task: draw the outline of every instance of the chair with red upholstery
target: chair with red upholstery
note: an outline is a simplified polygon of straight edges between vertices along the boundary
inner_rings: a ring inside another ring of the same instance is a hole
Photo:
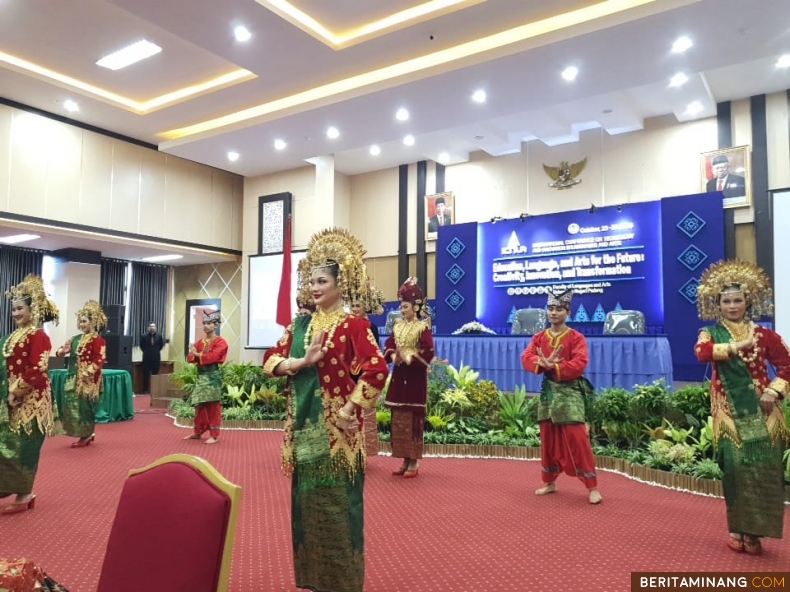
[[[207,461],[191,455],[175,454],[163,458],[144,468],[131,471],[123,488],[110,534],[97,592],[224,592],[228,590],[232,553],[242,489],[223,478]]]

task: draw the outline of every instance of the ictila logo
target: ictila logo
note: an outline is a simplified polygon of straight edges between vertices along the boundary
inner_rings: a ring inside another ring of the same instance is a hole
[[[575,223],[570,223],[567,229],[567,230],[569,234],[574,235],[579,233],[580,229],[579,225]]]
[[[502,248],[500,253],[503,255],[507,255],[526,254],[528,250],[527,246],[522,246],[520,243],[515,231],[513,231],[508,242],[507,246]]]

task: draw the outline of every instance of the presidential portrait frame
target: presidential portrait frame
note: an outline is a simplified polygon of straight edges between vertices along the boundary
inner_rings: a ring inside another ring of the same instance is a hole
[[[717,191],[715,185],[717,177],[713,170],[715,160],[726,159],[728,163],[717,163],[716,166],[727,164],[729,168],[728,176],[724,179],[725,186],[722,191],[725,195],[723,202],[723,208],[743,208],[752,206],[751,146],[746,145],[701,153],[700,158],[700,167],[701,189],[703,193]]]
[[[424,199],[425,211],[425,241],[435,241],[438,236],[438,224],[436,203],[440,198],[444,201],[445,207],[444,211],[449,220],[445,222],[446,227],[457,223],[456,217],[457,213],[455,207],[455,198],[453,192],[443,192],[430,195],[426,195]]]
[[[189,347],[204,337],[202,326],[202,315],[207,312],[221,310],[221,299],[191,299],[186,301],[185,310],[185,356],[189,354]],[[221,323],[217,328],[215,334],[220,336],[221,330]]]

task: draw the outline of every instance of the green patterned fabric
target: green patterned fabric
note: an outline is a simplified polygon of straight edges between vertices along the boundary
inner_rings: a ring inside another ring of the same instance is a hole
[[[126,370],[108,369],[104,368],[102,374],[102,387],[101,394],[98,404],[95,408],[95,424],[103,424],[134,419],[134,399],[131,376]],[[49,371],[52,388],[53,409],[56,409],[55,414],[56,419],[62,419],[60,409],[63,404],[67,371],[60,369],[54,369]]]
[[[214,364],[214,369],[208,372],[200,372],[200,367],[198,367],[199,371],[196,380],[194,389],[190,399],[191,404],[195,406],[206,403],[221,401],[222,395],[223,378],[221,369]]]
[[[781,538],[783,533],[784,499],[784,479],[782,461],[782,442],[773,443],[769,434],[752,378],[747,366],[739,356],[714,363],[731,411],[741,446],[736,446],[729,438],[719,438],[716,455],[723,474],[723,487],[727,508],[728,527],[731,532],[761,537]],[[722,325],[705,328],[717,344],[730,343],[731,335]]]
[[[591,395],[594,389],[591,383],[584,377],[575,380],[558,382],[545,374],[541,386],[541,391],[538,408],[538,421],[544,421],[549,419],[555,424],[585,423],[585,397]]]
[[[57,409],[54,414],[60,418],[65,435],[72,437],[87,438],[93,434],[95,429],[95,419],[97,403],[92,401],[85,397],[81,397],[76,393],[75,384],[78,365],[78,358],[76,354],[82,335],[77,335],[72,339],[71,348],[72,355],[68,358],[66,379],[63,388],[62,400],[57,402]]]
[[[292,378],[290,403],[294,424],[295,469],[292,480],[292,534],[297,587],[317,591],[362,592],[364,580],[364,525],[363,502],[364,475],[361,461],[352,479],[347,470],[332,463],[329,438],[324,418],[324,409],[318,372],[313,367],[302,369]],[[290,357],[299,358],[305,355],[304,338],[311,317],[300,317],[294,322]]]
[[[37,471],[41,448],[43,444],[45,436],[38,428],[37,422],[29,435],[24,432],[16,433],[10,431],[8,403],[8,381],[6,359],[0,357],[0,408],[4,408],[0,413],[0,492],[7,494],[27,494],[32,492]],[[4,336],[0,341],[0,352],[3,347],[8,336]]]

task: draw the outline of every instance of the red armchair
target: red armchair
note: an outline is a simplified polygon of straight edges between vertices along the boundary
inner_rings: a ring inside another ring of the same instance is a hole
[[[190,455],[176,454],[161,459],[144,468],[131,471],[122,491],[108,543],[97,592],[169,592],[180,590],[195,592],[226,592],[228,588],[232,553],[242,488],[227,481],[205,460]]]

